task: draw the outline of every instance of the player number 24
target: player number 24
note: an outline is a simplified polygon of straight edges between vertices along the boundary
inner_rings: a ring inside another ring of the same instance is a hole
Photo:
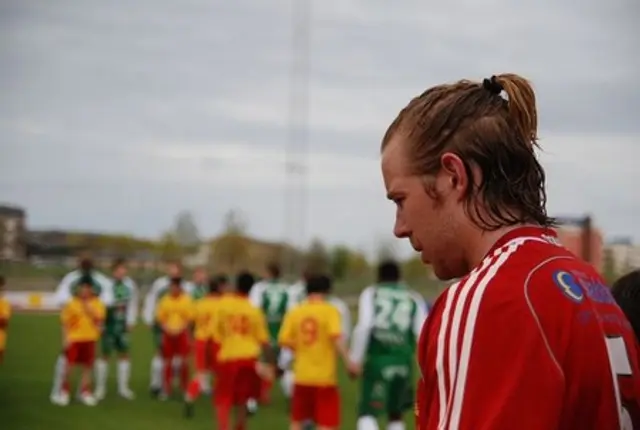
[[[413,307],[412,302],[408,300],[396,301],[386,299],[384,300],[378,300],[376,303],[377,311],[374,324],[376,328],[385,330],[389,329],[393,326],[401,331],[406,331],[411,326],[411,313]]]

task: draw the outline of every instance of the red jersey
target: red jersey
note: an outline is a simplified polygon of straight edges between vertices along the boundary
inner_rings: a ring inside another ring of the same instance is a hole
[[[422,376],[419,382],[416,409],[417,429],[424,430],[629,430],[640,427],[640,383],[638,371],[638,345],[630,325],[601,278],[590,265],[579,260],[559,244],[553,232],[544,228],[526,227],[511,231],[496,243],[480,265],[464,278],[450,287],[439,297],[423,327],[418,347],[418,361]],[[632,427],[631,416],[637,427]]]

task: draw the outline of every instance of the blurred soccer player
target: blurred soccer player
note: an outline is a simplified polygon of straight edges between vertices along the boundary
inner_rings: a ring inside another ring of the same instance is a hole
[[[171,395],[174,369],[173,360],[178,357],[180,365],[179,369],[182,390],[186,392],[189,376],[188,358],[190,351],[190,328],[194,320],[195,312],[194,303],[190,295],[182,291],[182,278],[176,277],[170,280],[168,291],[159,301],[156,312],[156,319],[162,331],[161,349],[164,366],[163,373],[164,378],[162,390],[159,396],[159,400],[166,400]]]
[[[7,332],[11,315],[11,306],[8,300],[4,296],[5,284],[6,282],[4,277],[0,275],[0,364],[4,363],[3,362],[6,348],[7,338]]]
[[[191,295],[194,300],[198,300],[208,295],[209,290],[209,286],[206,269],[202,267],[198,267],[194,269],[193,274],[191,280],[192,288]]]
[[[236,280],[236,295],[227,294],[220,300],[218,311],[214,320],[214,338],[219,346],[214,404],[217,412],[217,429],[222,430],[230,430],[230,415],[232,407],[236,409],[236,417],[235,430],[245,430],[247,418],[246,403],[250,398],[254,398],[259,394],[261,377],[258,371],[265,368],[260,366],[258,361],[261,353],[268,357],[270,352],[266,320],[263,313],[249,301],[248,296],[254,283],[254,277],[248,273],[240,273]]]
[[[160,300],[168,291],[170,282],[172,278],[182,277],[182,265],[176,261],[170,261],[165,264],[166,275],[155,280],[151,286],[144,300],[143,315],[143,319],[146,324],[151,327],[153,344],[155,348],[155,353],[152,359],[150,373],[150,391],[154,396],[159,394],[162,388],[164,363],[162,357],[162,330],[156,318],[156,308]],[[181,285],[182,291],[189,295],[193,293],[193,284],[189,282],[181,281]],[[176,358],[172,364],[177,374],[182,366],[179,358]]]
[[[214,340],[213,323],[221,298],[220,293],[226,282],[226,277],[219,276],[209,280],[208,294],[195,302],[195,321],[194,334],[195,344],[194,357],[196,373],[189,384],[185,398],[185,415],[190,418],[193,414],[193,406],[195,402],[204,388],[209,386],[211,372],[215,370],[218,350],[218,346]]]
[[[404,430],[403,412],[413,409],[413,366],[416,343],[426,316],[426,308],[423,300],[418,294],[406,288],[401,282],[400,269],[394,261],[384,261],[378,267],[377,284],[364,289],[359,298],[358,313],[358,321],[353,334],[350,355],[351,360],[360,367],[356,373],[363,375],[359,400],[357,430],[378,430],[377,418],[384,414],[387,418],[387,430]]]
[[[294,359],[293,352],[287,348],[282,348],[279,355],[278,366],[282,372],[280,381],[285,398],[290,399],[292,394],[294,383],[294,378],[292,364]],[[344,342],[348,344],[352,328],[351,323],[351,313],[346,303],[338,297],[332,294],[333,287],[325,297],[326,301],[336,307],[339,312],[341,321],[341,331]],[[305,271],[301,281],[295,284],[290,287],[290,298],[288,302],[288,312],[302,302],[307,299],[306,281],[312,277],[310,271]]]
[[[72,299],[77,291],[79,280],[84,277],[89,276],[93,281],[94,294],[99,297],[103,304],[108,305],[112,302],[111,291],[110,287],[111,281],[108,277],[94,268],[92,260],[86,255],[79,258],[78,269],[72,271],[63,277],[58,286],[55,293],[55,300],[57,305],[62,308]],[[67,365],[66,352],[63,348],[56,360],[54,371],[53,384],[50,398],[52,402],[57,403],[56,399],[60,394]]]
[[[129,385],[131,370],[131,365],[129,357],[129,335],[137,320],[139,302],[137,286],[133,280],[127,276],[127,269],[126,262],[122,259],[117,259],[112,266],[113,281],[110,287],[113,301],[107,308],[105,327],[100,340],[101,352],[101,358],[96,361],[96,388],[95,395],[98,400],[105,398],[108,373],[108,361],[114,349],[118,352],[117,380],[118,393],[121,397],[131,400],[135,397]]]
[[[616,301],[627,317],[635,333],[636,337],[640,343],[640,269],[631,272],[618,279],[612,286],[612,292]]]
[[[68,364],[65,371],[63,387],[59,394],[54,397],[54,403],[63,406],[68,405],[70,399],[69,376],[71,368],[76,367],[81,368],[80,401],[89,406],[94,406],[98,403],[93,395],[91,389],[96,344],[100,336],[106,313],[105,305],[94,294],[94,280],[88,276],[83,276],[79,281],[76,296],[67,302],[61,313],[61,318],[65,348]]]
[[[262,281],[258,282],[252,290],[250,296],[250,301],[264,312],[267,321],[273,355],[273,359],[277,360],[279,353],[277,342],[277,338],[283,319],[288,307],[288,301],[290,296],[289,287],[285,282],[281,281],[281,270],[279,265],[272,263],[267,266],[267,277]],[[259,398],[260,402],[265,404],[270,402],[270,397],[273,380],[263,380]],[[276,362],[272,363],[275,367]],[[251,402],[248,406],[252,407]]]
[[[516,429],[611,430],[630,429],[629,415],[634,417],[636,429],[640,425],[638,363],[634,334],[602,279],[590,265],[578,259],[558,243],[546,210],[545,173],[536,156],[537,141],[537,114],[534,90],[524,78],[510,73],[475,82],[466,80],[434,87],[411,100],[389,127],[382,141],[382,170],[388,198],[396,204],[395,236],[407,239],[441,280],[460,278],[438,298],[422,330],[417,350],[421,373],[416,410],[419,430],[497,430]]]
[[[340,425],[340,398],[337,382],[337,355],[341,356],[349,370],[353,372],[353,367],[349,360],[342,334],[339,310],[325,299],[331,288],[331,280],[325,276],[313,276],[307,282],[307,299],[286,314],[278,338],[279,344],[293,351],[295,358],[293,368],[295,382],[291,403],[291,430],[301,430],[304,423],[313,420],[318,430],[337,429]]]

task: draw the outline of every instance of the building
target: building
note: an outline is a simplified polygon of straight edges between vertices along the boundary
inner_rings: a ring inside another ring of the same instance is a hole
[[[0,260],[21,261],[26,260],[26,211],[21,208],[5,205],[0,205]]]
[[[568,249],[577,256],[591,263],[601,274],[604,266],[604,242],[602,232],[597,228],[593,226],[590,217],[582,218],[559,218],[559,225],[556,229],[559,241]]]
[[[636,245],[629,239],[619,239],[611,242],[607,245],[606,250],[613,266],[613,270],[615,273],[620,275],[636,269],[640,269],[640,246]]]

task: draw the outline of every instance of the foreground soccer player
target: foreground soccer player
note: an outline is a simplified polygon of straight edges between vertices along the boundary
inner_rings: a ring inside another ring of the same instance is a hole
[[[167,295],[163,296],[157,307],[156,314],[156,319],[162,331],[162,340],[161,347],[164,366],[164,378],[162,390],[159,396],[159,400],[167,400],[171,395],[174,369],[173,361],[177,358],[180,365],[179,370],[182,391],[186,391],[189,378],[189,371],[188,358],[190,351],[190,328],[194,320],[194,304],[190,295],[182,291],[182,278],[171,278]]]
[[[279,346],[292,350],[295,356],[293,368],[295,382],[291,403],[291,430],[301,430],[306,422],[313,421],[318,430],[338,429],[340,425],[340,398],[337,382],[337,356],[340,355],[349,371],[354,371],[353,366],[349,360],[341,328],[340,314],[337,308],[324,299],[331,288],[331,280],[325,276],[313,276],[307,282],[307,299],[287,313],[278,337]]]
[[[270,352],[266,321],[262,312],[249,301],[248,296],[254,283],[254,277],[248,273],[242,273],[237,276],[236,283],[237,294],[224,296],[219,303],[219,309],[213,322],[214,338],[219,345],[216,385],[214,395],[214,403],[217,415],[217,429],[222,430],[230,430],[230,415],[232,407],[236,409],[236,417],[235,430],[245,430],[247,419],[246,402],[252,398],[256,398],[260,391],[261,379],[258,371],[264,368],[258,361],[261,354],[268,357]]]
[[[94,295],[94,280],[88,276],[84,276],[79,282],[77,290],[77,295],[66,304],[61,313],[61,317],[66,355],[68,365],[65,372],[63,387],[59,395],[55,397],[55,403],[62,406],[68,405],[70,398],[69,374],[72,367],[79,367],[81,371],[80,394],[80,401],[88,406],[94,406],[98,403],[91,391],[92,375],[95,357],[95,349],[104,322],[106,311],[105,305]]]
[[[151,362],[150,377],[150,390],[152,395],[156,396],[160,394],[163,382],[163,375],[164,363],[162,357],[162,330],[156,318],[157,305],[162,298],[167,292],[172,278],[181,278],[183,270],[180,262],[174,261],[170,261],[165,264],[166,275],[159,278],[154,281],[145,298],[143,310],[143,321],[151,328],[153,345],[156,350]],[[182,291],[191,296],[194,288],[192,283],[183,281],[182,280],[181,285]],[[173,366],[177,374],[182,365],[179,359],[175,359]]]
[[[418,294],[408,289],[401,283],[399,266],[394,262],[386,261],[378,266],[377,285],[365,288],[359,297],[358,321],[353,334],[350,359],[360,367],[355,370],[357,374],[362,376],[357,425],[357,430],[378,430],[377,418],[383,415],[387,416],[387,430],[404,430],[403,412],[413,409],[413,367],[416,343],[427,313],[425,303]]]
[[[534,91],[524,78],[507,73],[479,82],[465,81],[433,87],[410,101],[387,130],[382,143],[382,172],[389,199],[396,204],[395,236],[407,239],[440,279],[462,278],[439,296],[423,328],[418,347],[418,359],[421,372],[416,409],[419,430],[525,430],[552,429],[575,430],[632,430],[629,414],[640,427],[638,359],[633,331],[601,278],[590,265],[579,260],[558,243],[546,211],[545,174],[535,155],[537,144],[537,115]]]
[[[11,306],[5,296],[4,298],[5,281],[4,277],[0,276],[0,364],[2,364],[4,359],[6,347],[7,337],[7,331],[11,314]]]
[[[185,415],[189,417],[193,416],[194,409],[193,405],[205,387],[208,387],[211,373],[215,371],[218,351],[218,346],[214,339],[213,326],[214,318],[219,306],[221,289],[226,283],[226,277],[219,276],[209,281],[208,294],[195,302],[195,315],[194,334],[195,344],[194,357],[196,373],[189,384],[185,398]]]
[[[618,279],[612,286],[612,293],[617,302],[629,320],[637,338],[640,343],[640,269],[631,272]]]
[[[81,278],[86,277],[91,277],[93,284],[94,294],[99,297],[102,302],[105,306],[109,305],[112,301],[110,285],[111,281],[108,277],[94,268],[92,260],[87,256],[83,256],[79,258],[78,269],[72,271],[63,277],[55,292],[55,300],[57,305],[62,308],[72,299],[77,292],[78,283]],[[60,397],[64,376],[67,372],[67,353],[63,345],[61,353],[57,357],[54,369],[53,381],[50,399],[53,403],[59,403],[59,395]]]
[[[95,395],[98,400],[102,400],[106,394],[106,387],[108,375],[108,362],[114,349],[118,352],[117,380],[118,394],[125,399],[132,400],[135,396],[129,385],[131,370],[131,365],[129,357],[129,334],[135,325],[138,313],[138,291],[135,282],[127,276],[127,269],[126,262],[122,259],[117,259],[112,266],[113,274],[113,280],[111,284],[111,294],[113,301],[107,308],[105,327],[100,340],[101,352],[101,358],[96,361],[96,388]]]
[[[288,302],[290,294],[288,285],[281,280],[281,270],[279,265],[270,263],[267,267],[267,278],[257,283],[251,292],[250,299],[253,304],[262,310],[266,317],[269,333],[274,362],[269,364],[276,366],[279,353],[277,342],[277,338],[283,319],[288,307]],[[266,404],[270,402],[271,392],[273,381],[267,379],[263,379],[259,399],[261,403]],[[255,405],[251,401],[248,405],[250,409],[254,409]]]

